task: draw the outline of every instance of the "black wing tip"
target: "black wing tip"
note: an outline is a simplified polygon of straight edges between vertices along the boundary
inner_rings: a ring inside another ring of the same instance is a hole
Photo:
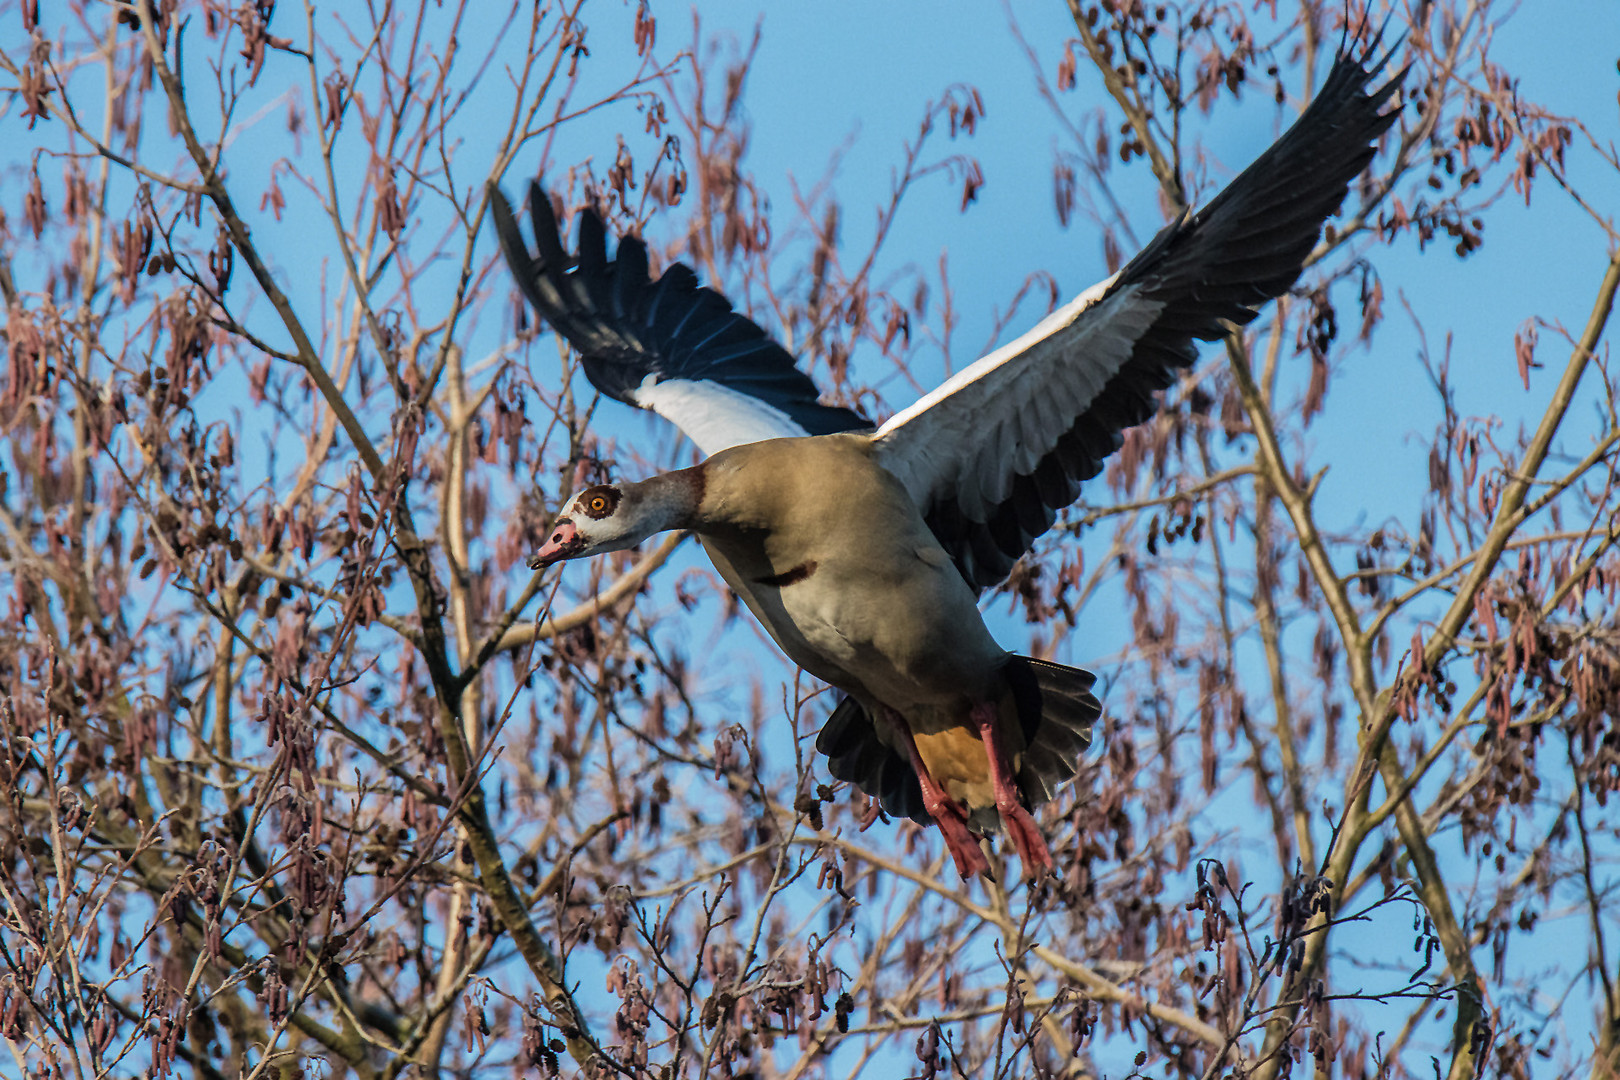
[[[872,429],[871,421],[846,407],[820,404],[817,386],[768,333],[734,309],[724,294],[701,284],[695,272],[684,263],[671,263],[657,279],[650,279],[645,242],[631,233],[619,238],[613,258],[608,255],[609,224],[593,205],[582,206],[576,217],[576,252],[571,255],[563,245],[556,206],[539,178],[528,184],[528,198],[535,251],[526,243],[511,204],[493,181],[489,183],[496,232],[509,266],[530,306],[583,356],[586,374],[601,393],[635,406],[634,393],[648,377],[710,381],[739,391],[779,410],[809,435]],[[758,345],[739,354],[735,346],[743,338]]]
[[[1373,85],[1400,49],[1400,42],[1380,53],[1385,26],[1367,38],[1364,25],[1342,42],[1326,81],[1292,126],[1228,185],[1198,211],[1166,226],[1121,273],[1116,289],[1134,281],[1152,282],[1164,262],[1175,263],[1174,248],[1189,254],[1201,246],[1198,233],[1212,234],[1221,247],[1243,252],[1245,258],[1270,258],[1277,264],[1269,274],[1256,271],[1242,276],[1285,280],[1280,288],[1264,288],[1269,295],[1245,300],[1242,305],[1254,309],[1290,288],[1325,221],[1337,211],[1352,181],[1375,156],[1378,141],[1401,114],[1402,107],[1384,108],[1402,85],[1411,65],[1403,67],[1380,85]],[[1279,221],[1273,220],[1279,198],[1290,215]],[[1264,245],[1255,251],[1256,236],[1244,235],[1257,230],[1265,235]],[[1291,275],[1282,272],[1285,264],[1294,269]]]
[[[1373,143],[1403,112],[1402,104],[1385,111],[1385,106],[1401,87],[1412,66],[1410,61],[1382,82],[1378,82],[1405,44],[1406,34],[1402,33],[1385,49],[1384,41],[1394,11],[1387,14],[1376,30],[1370,33],[1367,16],[1354,25],[1346,18],[1333,63],[1323,84],[1296,123],[1319,119],[1324,113],[1345,114],[1362,124],[1368,143]]]
[[[486,187],[497,237],[508,264],[519,283],[528,293],[529,279],[536,274],[565,268],[572,263],[566,258],[548,258],[548,248],[561,253],[562,247],[554,213],[548,197],[537,181],[530,180],[528,191],[531,225],[537,251],[530,248],[511,202],[496,180],[488,180]]]
[[[490,203],[492,217],[498,241],[508,264],[515,277],[523,277],[532,256],[516,218],[512,205],[496,181],[491,180],[486,183],[486,193]]]
[[[1363,84],[1370,83],[1380,75],[1406,42],[1407,33],[1404,29],[1383,53],[1382,57],[1377,56],[1396,13],[1394,7],[1387,12],[1375,31],[1369,36],[1371,10],[1364,11],[1360,20],[1352,24],[1347,7],[1335,64],[1351,63],[1360,70]],[[1399,84],[1411,65],[1407,64],[1375,96],[1385,95],[1393,84]]]

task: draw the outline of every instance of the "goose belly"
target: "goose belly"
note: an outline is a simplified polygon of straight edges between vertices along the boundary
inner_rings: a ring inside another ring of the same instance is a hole
[[[871,704],[883,704],[906,715],[919,708],[947,706],[996,696],[1005,655],[984,626],[971,591],[937,546],[833,555],[794,563],[790,571],[748,574],[707,544],[719,570],[791,660],[815,676]]]

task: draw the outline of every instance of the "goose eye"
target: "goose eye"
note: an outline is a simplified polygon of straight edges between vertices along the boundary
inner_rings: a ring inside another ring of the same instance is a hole
[[[619,501],[619,493],[611,487],[598,486],[581,493],[575,505],[580,511],[593,520],[600,520],[612,514],[617,508]]]

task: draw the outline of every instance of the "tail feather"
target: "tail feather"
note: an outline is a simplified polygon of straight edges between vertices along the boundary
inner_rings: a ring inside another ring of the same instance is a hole
[[[836,779],[853,784],[869,797],[877,798],[884,812],[893,818],[909,818],[925,826],[933,821],[924,806],[920,784],[908,761],[879,738],[872,718],[864,707],[853,698],[845,696],[818,733],[816,749],[828,757],[829,772]]]
[[[1101,715],[1101,704],[1093,692],[1096,677],[1092,672],[1030,657],[1014,655],[1005,669],[1005,676],[1012,689],[1027,743],[1018,777],[1021,793],[1032,808],[1051,800],[1062,783],[1077,774],[1078,760],[1092,743],[1094,723]]]
[[[1026,743],[1017,780],[1022,796],[1032,809],[1052,800],[1061,784],[1076,775],[1079,760],[1093,741],[1093,727],[1102,710],[1093,690],[1095,676],[1087,671],[1034,658],[1013,655],[1004,671],[1013,695]],[[844,697],[819,732],[815,748],[828,758],[829,773],[876,799],[891,818],[908,818],[925,825],[933,821],[924,807],[920,785],[909,761],[879,738],[872,716],[854,698]],[[997,832],[1001,824],[993,806],[972,810],[969,825],[981,832]]]

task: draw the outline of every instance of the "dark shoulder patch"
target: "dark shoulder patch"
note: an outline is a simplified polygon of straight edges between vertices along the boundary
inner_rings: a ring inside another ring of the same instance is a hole
[[[670,479],[684,484],[689,488],[692,507],[700,507],[705,497],[707,485],[707,462],[701,462],[697,465],[666,474]]]
[[[617,487],[605,484],[592,486],[580,493],[576,500],[576,504],[580,511],[593,520],[600,520],[613,514],[619,505],[621,494]]]
[[[760,584],[781,588],[803,581],[812,575],[817,567],[817,563],[811,560],[778,574],[767,576],[756,580]]]

